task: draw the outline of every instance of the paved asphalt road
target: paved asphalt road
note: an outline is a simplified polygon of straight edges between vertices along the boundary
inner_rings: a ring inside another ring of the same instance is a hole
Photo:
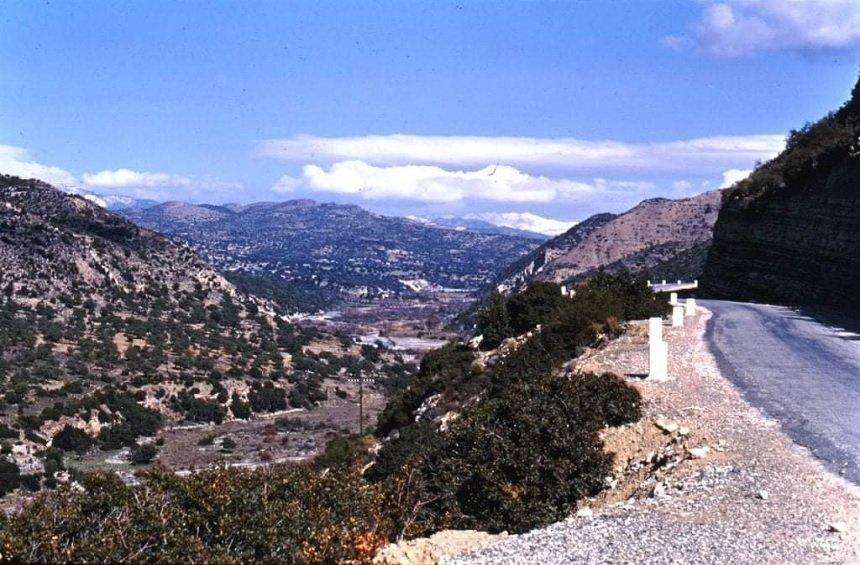
[[[723,301],[701,300],[700,304],[713,312],[706,334],[710,346],[722,370],[743,392],[745,397],[770,417],[778,421],[795,441],[807,447],[831,469],[860,484],[860,336],[835,325],[820,322],[798,311],[783,307]]]

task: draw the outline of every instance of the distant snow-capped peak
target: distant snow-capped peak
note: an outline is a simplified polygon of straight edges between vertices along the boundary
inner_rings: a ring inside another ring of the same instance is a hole
[[[481,220],[499,226],[539,233],[550,236],[557,236],[567,231],[578,222],[572,221],[565,221],[548,218],[526,212],[510,212],[504,213],[487,212],[483,213],[472,213],[462,216],[466,219]]]

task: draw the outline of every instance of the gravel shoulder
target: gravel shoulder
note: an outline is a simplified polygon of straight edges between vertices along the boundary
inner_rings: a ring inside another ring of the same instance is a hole
[[[722,375],[704,337],[711,312],[700,307],[697,316],[685,319],[685,328],[663,328],[669,347],[669,382],[653,383],[642,378],[647,372],[647,334],[643,323],[637,323],[627,335],[583,356],[571,370],[612,371],[626,376],[644,395],[646,417],[637,425],[607,432],[607,447],[618,453],[617,476],[612,481],[615,486],[599,499],[586,501],[583,508],[569,520],[521,535],[510,536],[489,547],[441,561],[449,563],[553,563],[566,562],[615,563],[860,563],[860,488],[825,469],[808,450],[794,443],[782,430],[779,424],[745,401],[738,389]]]

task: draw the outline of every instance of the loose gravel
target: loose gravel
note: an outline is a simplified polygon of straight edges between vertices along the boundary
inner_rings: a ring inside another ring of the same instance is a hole
[[[721,373],[704,340],[705,325],[711,314],[702,307],[694,318],[686,318],[686,328],[663,328],[670,354],[668,383],[653,383],[641,379],[647,372],[647,339],[642,325],[605,348],[586,355],[578,364],[583,370],[607,370],[626,375],[644,395],[646,417],[672,421],[691,430],[704,456],[686,460],[646,496],[604,506],[542,529],[510,537],[487,548],[441,561],[452,563],[860,563],[860,489],[826,470],[808,451],[792,442],[776,423],[745,402],[738,391]]]

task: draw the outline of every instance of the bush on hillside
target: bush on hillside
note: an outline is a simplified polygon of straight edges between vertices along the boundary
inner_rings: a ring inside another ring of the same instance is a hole
[[[530,381],[520,381],[506,388],[503,393],[466,409],[446,433],[435,432],[427,424],[404,429],[400,438],[389,442],[379,455],[377,465],[369,470],[369,479],[394,481],[405,469],[415,468],[420,478],[417,487],[426,502],[420,514],[413,517],[407,536],[426,534],[440,528],[476,528],[493,532],[506,531],[518,532],[566,518],[582,498],[596,494],[603,486],[603,479],[610,471],[612,456],[604,452],[598,433],[610,421],[615,425],[635,421],[641,416],[639,394],[614,375],[584,375],[573,378],[546,375]]]
[[[79,453],[84,453],[93,445],[93,439],[84,431],[66,424],[54,437],[51,446],[59,448],[65,451],[73,451]]]
[[[83,477],[81,490],[62,485],[53,497],[40,498],[13,516],[0,516],[0,542],[4,559],[21,562],[70,562],[89,561],[242,562],[267,560],[291,562],[367,562],[386,540],[391,527],[384,508],[385,496],[380,488],[368,485],[357,473],[332,471],[323,474],[304,464],[257,470],[220,469],[203,471],[182,479],[169,470],[157,469],[144,475],[140,487],[127,486],[114,475],[99,474]]]
[[[139,445],[132,448],[130,454],[130,462],[135,465],[150,463],[156,458],[158,451],[155,445],[148,443]]]

